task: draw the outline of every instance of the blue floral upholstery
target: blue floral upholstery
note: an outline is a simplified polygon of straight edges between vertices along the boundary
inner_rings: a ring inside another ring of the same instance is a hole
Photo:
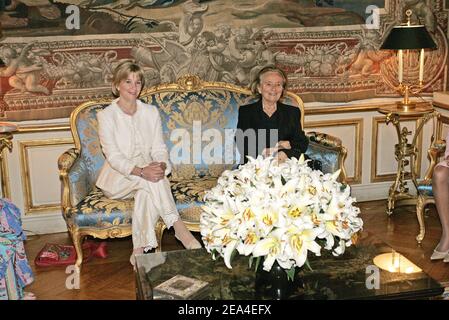
[[[418,193],[421,195],[428,197],[433,197],[433,195],[432,184],[428,184],[430,183],[428,182],[423,181],[418,184]]]
[[[78,203],[69,218],[74,220],[71,222],[80,227],[84,227],[107,228],[113,226],[126,225],[130,225],[133,209],[133,202],[130,200],[116,200],[110,199],[103,195],[102,191],[95,187],[83,200]]]
[[[202,90],[200,91],[182,93],[178,92],[164,93],[158,93],[147,97],[143,100],[150,104],[159,106],[163,127],[164,137],[169,150],[173,167],[173,176],[187,174],[183,179],[190,175],[190,169],[194,170],[196,176],[205,176],[210,174],[207,158],[203,157],[201,145],[198,149],[193,144],[200,141],[195,134],[207,132],[208,129],[218,129],[222,137],[225,137],[224,145],[218,145],[214,155],[220,164],[224,162],[226,154],[229,164],[235,163],[238,156],[235,151],[233,134],[237,125],[238,107],[251,101],[252,97],[246,94],[223,90]],[[190,154],[179,154],[175,143],[177,139],[183,132],[175,129],[185,130],[190,136]],[[216,167],[215,176],[219,176],[225,170],[225,166],[221,166],[221,170]],[[203,146],[208,143],[202,142]]]
[[[254,99],[249,90],[222,83],[204,83],[196,77],[188,76],[173,84],[156,86],[142,93],[141,97],[142,101],[157,106],[160,111],[165,141],[169,151],[173,169],[170,178],[172,191],[181,217],[191,231],[199,231],[199,223],[200,209],[205,191],[215,186],[217,178],[226,170],[234,168],[240,159],[234,140],[234,136],[238,118],[238,106],[251,103]],[[78,254],[77,266],[81,266],[82,258],[81,242],[84,236],[89,235],[102,238],[127,236],[131,234],[132,200],[112,200],[107,198],[94,185],[105,159],[102,153],[97,130],[97,112],[109,105],[111,100],[84,103],[71,114],[71,127],[75,142],[75,148],[66,151],[60,158],[58,163],[63,184],[62,193],[62,202],[64,215]],[[339,139],[318,133],[310,133],[309,156],[322,161],[325,172],[333,172],[342,167],[345,151]],[[289,92],[283,102],[303,108],[301,98]],[[156,231],[160,245],[160,241],[165,227],[160,220]]]

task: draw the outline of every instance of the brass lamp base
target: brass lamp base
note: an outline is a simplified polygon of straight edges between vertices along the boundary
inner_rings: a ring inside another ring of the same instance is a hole
[[[404,115],[404,114],[411,113],[415,114],[415,115],[428,113],[429,111],[433,110],[432,106],[427,102],[419,102],[415,101],[413,102],[409,101],[406,103],[403,101],[399,102],[396,102],[395,107],[394,109],[390,109],[390,111],[396,113]]]
[[[416,110],[418,103],[409,101],[407,102],[402,101],[400,102],[396,102],[396,106],[398,110],[398,111],[407,112]]]
[[[419,85],[415,86],[406,85],[401,83],[396,89],[403,95],[403,100],[399,102],[396,102],[396,111],[400,113],[405,113],[410,112],[417,113],[425,112],[431,109],[428,102],[424,101],[411,101],[409,97],[411,93],[416,95],[421,91],[423,87],[422,82],[420,82]]]

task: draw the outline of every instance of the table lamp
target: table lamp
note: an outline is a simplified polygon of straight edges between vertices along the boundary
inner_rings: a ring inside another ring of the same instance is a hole
[[[380,49],[398,50],[398,79],[399,85],[393,88],[404,96],[403,101],[397,103],[398,108],[405,110],[409,110],[416,107],[416,103],[409,100],[410,93],[415,95],[423,90],[424,62],[424,49],[435,49],[437,46],[424,25],[412,25],[410,19],[411,21],[412,10],[406,10],[407,22],[393,27],[383,43]],[[404,81],[404,49],[406,55],[410,56],[410,50],[420,50],[419,59],[419,80],[418,84],[412,84],[408,81]]]

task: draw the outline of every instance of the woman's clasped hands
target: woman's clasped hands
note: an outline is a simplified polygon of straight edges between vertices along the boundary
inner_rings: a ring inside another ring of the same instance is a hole
[[[285,140],[284,141],[280,141],[274,146],[276,147],[269,148],[265,148],[262,153],[263,156],[266,157],[272,156],[276,158],[279,163],[283,163],[284,161],[288,159],[288,157],[283,151],[279,151],[279,150],[284,149],[291,149],[291,146],[289,141]]]
[[[141,177],[149,181],[153,182],[157,182],[165,177],[165,171],[167,166],[165,162],[152,162],[146,166],[142,169],[142,173]]]

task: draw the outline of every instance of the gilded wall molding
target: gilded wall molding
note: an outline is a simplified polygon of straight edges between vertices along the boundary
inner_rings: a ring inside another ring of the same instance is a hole
[[[17,131],[13,133],[15,134],[34,133],[47,132],[68,131],[70,131],[70,125],[67,121],[67,123],[58,124],[40,125],[27,125],[19,126]]]
[[[8,159],[8,155],[11,151],[6,148],[2,150],[1,161],[1,170],[2,190],[2,197],[4,198],[11,199],[11,192],[10,179],[9,172]]]

